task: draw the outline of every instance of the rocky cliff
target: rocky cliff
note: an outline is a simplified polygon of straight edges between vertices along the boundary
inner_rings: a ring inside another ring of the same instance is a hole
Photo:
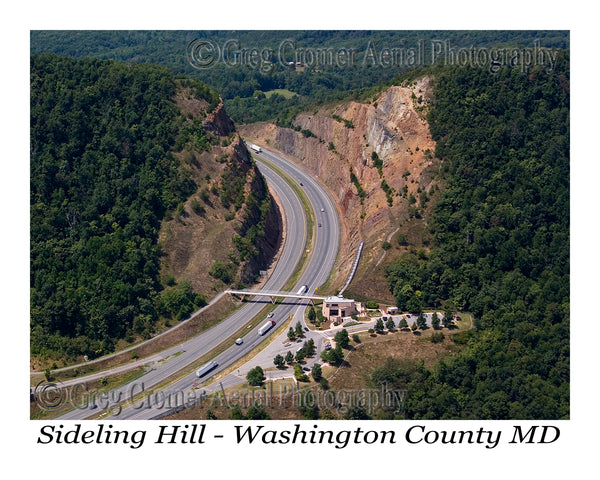
[[[235,126],[233,122],[226,113],[223,103],[221,102],[215,109],[215,110],[207,114],[203,122],[203,127],[207,130],[219,136],[226,136],[235,131]]]
[[[184,89],[177,93],[177,104],[190,122],[201,121],[203,131],[208,134],[210,147],[201,151],[193,148],[193,143],[188,145],[181,153],[181,160],[197,187],[196,192],[161,227],[160,242],[164,252],[161,274],[164,283],[186,279],[191,281],[195,291],[204,294],[209,298],[226,285],[249,285],[257,281],[260,270],[267,270],[281,243],[282,223],[279,209],[270,194],[265,181],[249,154],[232,121],[228,116],[222,103],[208,114],[208,102],[195,99],[191,92]]]
[[[403,223],[422,218],[425,201],[433,183],[427,169],[433,165],[435,147],[424,115],[430,99],[429,79],[423,78],[407,86],[393,86],[382,93],[370,103],[349,102],[332,107],[324,107],[315,112],[301,114],[296,117],[293,128],[281,128],[271,124],[256,124],[243,127],[242,134],[252,141],[277,150],[304,167],[327,187],[337,204],[342,222],[342,241],[337,274],[331,286],[332,290],[341,287],[350,269],[360,240],[366,242],[358,277],[379,262],[385,253],[382,247],[383,242],[391,240],[393,235]]]

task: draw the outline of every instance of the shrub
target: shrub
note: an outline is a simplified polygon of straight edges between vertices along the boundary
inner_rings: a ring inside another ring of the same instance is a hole
[[[201,204],[199,200],[194,198],[191,202],[191,207],[193,212],[198,215],[203,216],[206,212],[206,211],[205,207]]]
[[[375,301],[370,300],[366,302],[366,308],[369,309],[377,309],[379,308],[379,304]]]
[[[219,279],[227,284],[231,283],[233,279],[234,272],[231,264],[227,265],[220,261],[215,260],[209,272],[209,274],[215,278]]]
[[[443,332],[437,331],[439,332],[434,332],[431,336],[431,342],[434,343],[439,343],[443,342],[444,338],[445,338]]]

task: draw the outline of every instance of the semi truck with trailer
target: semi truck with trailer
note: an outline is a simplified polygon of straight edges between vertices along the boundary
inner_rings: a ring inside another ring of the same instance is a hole
[[[263,324],[259,329],[258,331],[259,335],[263,335],[275,325],[275,321],[271,320],[269,320]]]
[[[250,148],[255,152],[257,153],[261,153],[262,151],[261,147],[258,146],[253,144],[250,144]]]
[[[297,295],[303,295],[307,292],[308,288],[308,286],[307,285],[303,285],[297,292]]]
[[[201,377],[205,375],[212,370],[218,366],[218,363],[214,361],[211,361],[200,368],[196,371],[196,375],[197,377]]]

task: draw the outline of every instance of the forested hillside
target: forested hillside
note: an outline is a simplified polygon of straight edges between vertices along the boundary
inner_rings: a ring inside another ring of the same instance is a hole
[[[246,181],[259,184],[248,206],[244,196],[237,201],[231,212],[259,226],[272,205],[262,179],[238,138],[230,150],[238,153],[217,159],[209,154],[215,146],[232,143],[231,122],[218,107],[220,100],[218,94],[198,81],[176,77],[167,68],[148,65],[130,65],[95,59],[75,60],[45,54],[31,57],[31,354],[35,356],[74,359],[82,354],[92,358],[112,351],[118,339],[148,338],[154,331],[160,316],[180,320],[205,303],[205,296],[194,291],[188,278],[170,278],[165,286],[160,283],[161,251],[157,239],[163,219],[188,216],[184,202],[201,187],[207,191],[209,175],[197,173],[202,165],[196,157],[204,152],[204,162],[210,161],[216,176],[211,183],[215,195],[226,191],[228,177],[235,176],[244,188]],[[255,258],[251,269],[238,261],[232,272],[232,282],[240,275],[250,279],[254,270],[265,267]],[[174,97],[183,98],[181,91],[191,98],[185,100],[195,110],[182,113]],[[263,263],[269,255],[259,246],[254,253]],[[205,210],[197,199],[193,206],[198,213]],[[239,234],[244,236],[249,228],[242,221]],[[213,251],[213,259],[228,253]],[[234,240],[222,238],[223,248]]]
[[[528,30],[508,31],[423,31],[353,30],[349,31],[293,30],[256,31],[248,30],[228,31],[31,31],[31,53],[51,52],[66,56],[108,58],[122,61],[159,64],[202,81],[216,89],[223,99],[230,116],[237,124],[276,119],[279,125],[288,127],[297,113],[328,101],[359,97],[360,91],[378,85],[422,64],[411,65],[405,61],[390,65],[382,65],[380,54],[386,49],[421,49],[421,61],[426,64],[431,58],[431,40],[449,41],[453,47],[486,47],[506,45],[531,47],[536,39],[545,47],[568,48],[570,34],[566,31],[532,31]],[[219,48],[220,58],[208,68],[193,68],[185,49],[193,39],[207,40]],[[322,51],[336,52],[341,50],[355,51],[353,66],[348,66],[331,58],[323,65],[311,65]],[[298,68],[288,66],[278,57],[282,50],[288,52],[284,60],[304,64]],[[260,53],[261,62],[250,61],[250,50],[255,50]],[[273,64],[265,65],[261,58],[268,58],[267,51],[273,51]],[[291,95],[280,95],[276,89],[287,89]],[[274,90],[270,96],[263,94]]]
[[[475,315],[477,330],[470,338],[465,351],[458,357],[442,362],[432,370],[391,361],[372,375],[373,382],[409,387],[405,416],[409,418],[527,418],[544,419],[567,418],[569,413],[569,59],[564,51],[557,67],[551,74],[540,70],[525,74],[515,69],[502,71],[495,76],[479,69],[446,69],[435,72],[435,101],[429,116],[432,135],[437,142],[436,155],[443,161],[445,190],[434,211],[430,226],[435,243],[427,259],[408,254],[387,271],[388,281],[400,308],[414,305],[443,307],[450,310],[470,311]]]

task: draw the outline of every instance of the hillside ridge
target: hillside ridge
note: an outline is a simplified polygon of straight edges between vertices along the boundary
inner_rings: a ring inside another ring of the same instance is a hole
[[[364,259],[354,281],[356,285],[368,269],[372,269],[383,253],[381,247],[398,229],[399,224],[422,218],[426,201],[419,201],[428,195],[435,183],[428,171],[436,163],[433,154],[435,147],[424,115],[432,96],[428,76],[408,85],[389,87],[369,103],[351,102],[321,108],[317,111],[300,113],[294,120],[294,128],[282,128],[270,123],[259,123],[240,127],[243,136],[268,148],[275,148],[310,172],[329,189],[337,206],[342,224],[342,237],[337,272],[331,286],[334,291],[342,286],[352,265],[360,241],[365,241]],[[379,296],[392,300],[382,273],[377,275]]]
[[[256,282],[258,271],[268,266],[280,243],[281,217],[261,175],[242,142],[215,91],[199,81],[176,76],[166,68],[153,65],[131,65],[105,60],[75,60],[50,54],[31,56],[31,284],[31,353],[33,370],[96,358],[158,333],[196,310],[225,285]],[[218,241],[210,243],[208,225],[224,228],[215,232]],[[210,248],[210,255],[194,257],[204,248]],[[194,244],[176,241],[181,235]]]

